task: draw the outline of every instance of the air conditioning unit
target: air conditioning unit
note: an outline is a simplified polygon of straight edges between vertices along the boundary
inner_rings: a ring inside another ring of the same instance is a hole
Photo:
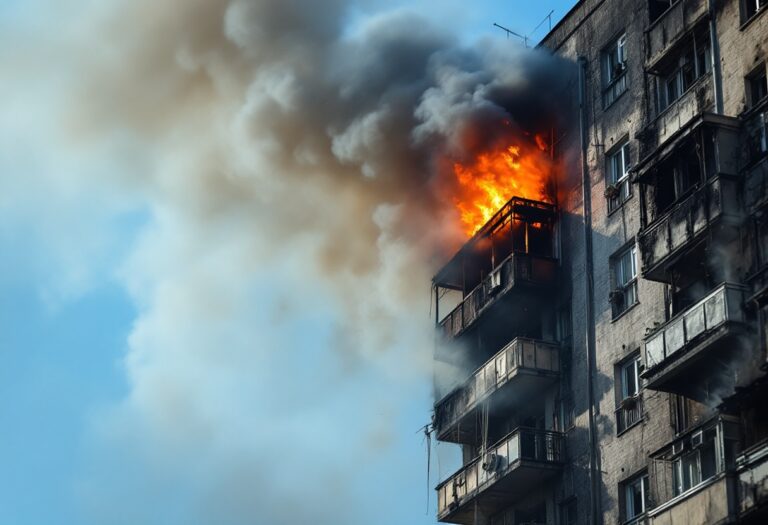
[[[694,448],[702,445],[703,443],[703,431],[699,431],[693,434],[692,434],[690,442],[691,443],[691,447]]]
[[[501,269],[499,268],[491,273],[489,276],[488,287],[490,293],[494,293],[500,289],[502,285]]]
[[[500,469],[501,463],[501,456],[493,453],[489,453],[484,456],[483,460],[482,465],[483,470],[490,472],[495,472]]]

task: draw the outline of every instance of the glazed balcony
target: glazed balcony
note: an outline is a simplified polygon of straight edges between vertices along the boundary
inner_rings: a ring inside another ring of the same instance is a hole
[[[708,12],[708,0],[679,0],[656,19],[646,32],[646,52],[646,64],[652,66],[672,49],[694,28],[707,18]]]
[[[744,451],[736,460],[739,490],[739,517],[743,523],[768,523],[768,440],[764,440]]]
[[[725,376],[722,363],[730,363],[739,349],[738,340],[747,333],[747,315],[744,306],[746,288],[738,285],[723,283],[702,300],[681,312],[659,327],[645,339],[645,370],[642,375],[647,381],[646,388],[674,393],[702,401],[707,399],[708,392],[720,392],[720,382]]]
[[[475,507],[481,515],[491,516],[506,508],[557,475],[564,461],[564,435],[558,432],[521,428],[514,431],[489,448],[486,454],[473,460],[437,487],[438,499],[438,521],[470,525],[474,523]]]
[[[638,238],[641,254],[643,278],[667,283],[670,270],[681,257],[707,237],[711,237],[714,229],[721,224],[728,226],[737,225],[741,219],[738,180],[727,176],[715,176],[678,203],[674,204],[667,212],[655,220],[640,232]]]
[[[688,431],[652,454],[651,476],[656,479],[654,490],[658,505],[647,513],[647,525],[673,525],[681,523],[734,523],[735,514],[736,488],[733,477],[735,457],[741,446],[738,419],[727,416],[718,416]]]
[[[476,442],[479,431],[477,427],[477,412],[483,403],[487,403],[490,414],[513,411],[533,395],[542,392],[558,380],[560,372],[560,350],[557,344],[522,338],[516,338],[473,373],[465,383],[438,402],[435,407],[435,429],[438,440],[451,442],[471,444]]]

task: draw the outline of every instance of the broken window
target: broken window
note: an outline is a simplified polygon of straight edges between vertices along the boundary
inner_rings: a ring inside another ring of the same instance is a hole
[[[629,154],[629,145],[628,141],[624,141],[614,152],[608,155],[607,163],[608,183],[606,190],[606,197],[608,201],[609,212],[616,210],[631,196],[631,190],[629,178],[630,159]]]
[[[676,0],[649,0],[649,20],[651,24],[663,14],[667,11]]]
[[[640,517],[646,512],[649,492],[649,479],[646,471],[624,482],[620,486],[620,491],[621,513],[624,522],[630,522]]]
[[[613,317],[615,318],[632,306],[637,303],[637,277],[636,248],[634,244],[612,257],[612,270],[614,281],[614,289],[609,298],[612,305]]]
[[[614,40],[603,50],[602,57],[603,95],[604,107],[608,107],[622,94],[626,91],[628,86],[626,73],[627,69],[626,52],[626,35],[623,34]]]
[[[691,88],[696,81],[709,73],[711,57],[708,44],[693,39],[687,47],[676,60],[660,71],[660,76],[658,80],[658,87],[659,111],[663,111],[672,104]]]

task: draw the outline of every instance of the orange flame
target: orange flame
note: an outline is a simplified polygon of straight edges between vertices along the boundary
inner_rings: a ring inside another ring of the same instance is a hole
[[[454,198],[454,203],[459,213],[464,231],[470,236],[480,229],[512,196],[541,201],[551,202],[551,198],[548,194],[548,183],[552,174],[552,162],[548,154],[546,141],[542,137],[535,135],[535,146],[527,141],[517,141],[501,145],[477,155],[470,164],[455,163],[453,167],[459,189],[459,195]]]

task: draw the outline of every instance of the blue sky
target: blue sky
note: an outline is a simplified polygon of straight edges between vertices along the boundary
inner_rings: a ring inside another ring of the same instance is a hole
[[[80,13],[110,9],[96,2],[21,2],[1,0],[0,27],[10,44],[0,55],[0,310],[0,522],[14,525],[209,524],[278,524],[288,519],[284,507],[299,506],[291,497],[306,494],[306,509],[293,509],[299,518],[329,511],[327,499],[339,498],[354,508],[334,523],[353,523],[360,515],[373,516],[367,523],[434,524],[434,495],[427,490],[425,445],[417,430],[428,421],[431,406],[429,373],[405,363],[411,338],[394,339],[394,352],[384,355],[358,350],[350,357],[326,351],[347,341],[333,330],[345,308],[329,300],[343,283],[356,283],[356,274],[305,283],[301,296],[283,294],[305,270],[300,259],[284,261],[243,239],[260,238],[263,216],[253,224],[232,216],[193,223],[167,194],[186,169],[183,159],[134,153],[149,150],[144,138],[117,129],[83,139],[62,95],[75,85],[84,63],[71,50],[100,54]],[[528,35],[552,8],[555,22],[573,2],[476,2],[468,13],[465,1],[419,1],[406,4],[467,43],[483,37],[506,38],[493,22]],[[430,486],[454,467],[455,455],[444,449],[436,451]],[[392,2],[371,1],[355,10],[351,24],[392,6]],[[275,512],[249,506],[248,490],[263,494],[253,505],[274,502]],[[383,290],[396,285],[396,275],[385,274],[377,283]],[[312,239],[296,238],[294,254],[312,245]],[[405,257],[396,246],[383,246],[387,258]],[[314,472],[306,473],[299,458],[312,455]],[[378,335],[362,333],[356,341],[378,341]],[[155,179],[137,177],[144,169],[157,171]],[[251,345],[272,349],[266,352],[250,352]],[[305,438],[286,439],[288,429]],[[173,147],[175,137],[170,133],[163,138]]]

